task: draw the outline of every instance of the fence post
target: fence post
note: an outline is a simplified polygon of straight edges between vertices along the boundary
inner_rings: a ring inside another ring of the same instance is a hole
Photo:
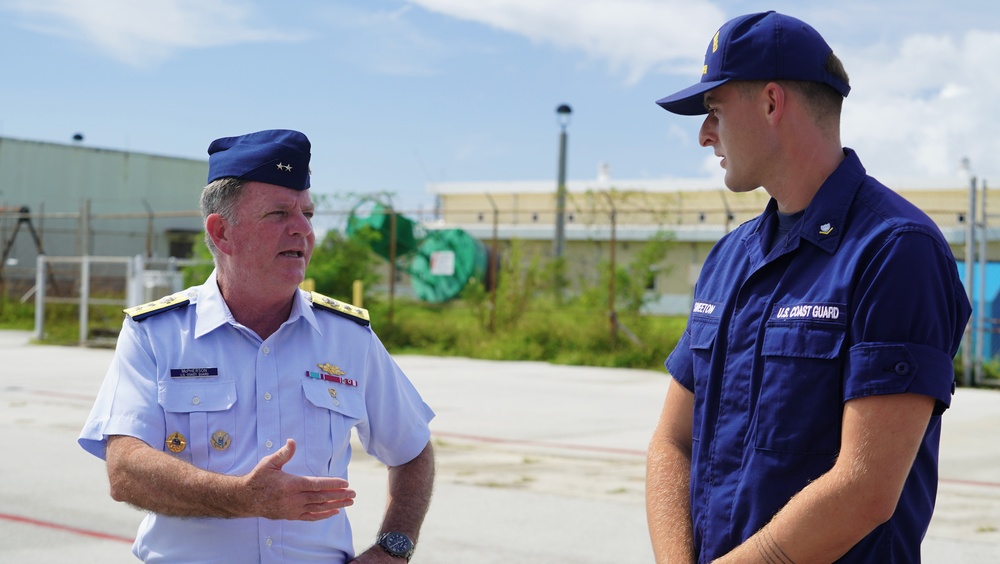
[[[44,334],[45,298],[46,294],[45,273],[47,269],[46,259],[45,255],[39,255],[36,260],[35,323],[35,339],[40,342],[43,338]]]
[[[81,259],[79,317],[79,344],[82,345],[86,344],[88,337],[89,300],[90,292],[90,255],[83,255]]]

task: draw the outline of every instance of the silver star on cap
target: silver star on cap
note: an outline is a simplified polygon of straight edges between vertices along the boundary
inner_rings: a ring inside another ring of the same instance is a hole
[[[292,166],[290,164],[286,165],[282,163],[279,162],[277,165],[278,170],[283,170],[289,172],[293,171],[292,170]]]

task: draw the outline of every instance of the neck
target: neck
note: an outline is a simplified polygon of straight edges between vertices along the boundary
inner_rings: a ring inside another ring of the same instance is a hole
[[[768,192],[777,202],[779,211],[786,214],[793,214],[805,209],[826,180],[838,167],[845,157],[842,147],[839,142],[824,138],[804,139],[799,137],[788,144],[782,158],[778,162],[775,176],[776,180],[765,187]]]
[[[254,331],[264,341],[276,331],[290,316],[295,295],[294,289],[291,294],[283,294],[271,297],[265,292],[256,289],[254,284],[250,281],[225,276],[222,272],[217,272],[217,282],[221,293],[231,313],[236,321]]]

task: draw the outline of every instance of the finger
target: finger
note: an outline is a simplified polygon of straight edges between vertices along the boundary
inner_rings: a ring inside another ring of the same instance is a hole
[[[269,458],[269,464],[275,469],[279,470],[291,459],[295,452],[296,446],[293,439],[287,439],[286,444],[283,446]]]
[[[300,515],[297,520],[308,521],[318,521],[329,518],[340,513],[339,509],[332,509],[332,510],[317,512],[307,512]]]
[[[309,484],[308,487],[311,491],[322,491],[335,490],[354,491],[348,489],[349,484],[346,480],[339,478],[330,478],[308,477]]]

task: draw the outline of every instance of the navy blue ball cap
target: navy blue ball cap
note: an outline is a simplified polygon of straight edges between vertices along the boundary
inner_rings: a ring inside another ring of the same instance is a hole
[[[298,131],[288,130],[265,130],[239,136],[216,139],[208,147],[209,161],[208,183],[228,176],[250,181],[257,181],[281,186],[301,191],[310,188],[310,175],[309,166],[311,145],[307,137]]]
[[[832,49],[815,29],[801,20],[772,11],[739,16],[724,24],[709,43],[704,61],[702,76],[699,83],[657,101],[658,105],[673,113],[684,115],[699,115],[707,113],[703,100],[705,93],[732,80],[792,80],[824,83],[846,97],[850,90],[849,84],[826,71],[826,64]]]

